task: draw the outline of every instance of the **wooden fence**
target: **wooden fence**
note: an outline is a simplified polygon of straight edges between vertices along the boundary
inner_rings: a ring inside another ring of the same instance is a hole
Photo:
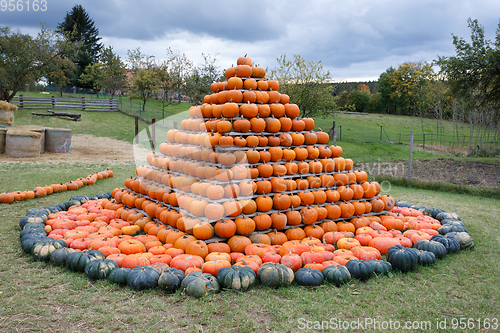
[[[78,98],[55,98],[54,96],[48,97],[29,97],[21,95],[13,97],[12,103],[17,105],[19,108],[36,109],[73,109],[83,111],[119,111],[119,103],[118,99],[89,99],[84,97]]]

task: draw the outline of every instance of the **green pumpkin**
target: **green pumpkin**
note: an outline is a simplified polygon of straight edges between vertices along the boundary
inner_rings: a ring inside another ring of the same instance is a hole
[[[86,275],[90,280],[94,280],[103,279],[107,278],[113,269],[118,268],[118,265],[114,261],[107,259],[101,260],[103,259],[97,259],[88,262],[85,266],[84,271]]]
[[[467,230],[461,223],[453,222],[454,223],[446,224],[444,225],[439,228],[438,231],[441,235],[446,235],[447,233],[454,232],[467,232]]]
[[[71,198],[70,197],[70,201],[76,201],[80,203],[81,204],[83,204],[88,201],[88,197],[83,195],[77,195],[79,196],[75,196]]]
[[[270,287],[278,288],[283,286],[287,286],[291,284],[294,279],[294,275],[293,270],[286,266],[282,264],[276,263],[264,263],[259,269],[257,273],[257,277],[261,284]]]
[[[46,240],[49,238],[45,235],[40,233],[28,233],[30,234],[26,234],[21,237],[21,246],[22,250],[26,253],[31,253],[31,251],[33,247],[33,245],[39,241]]]
[[[40,209],[37,213],[32,216],[36,217],[41,218],[43,223],[46,223],[44,222],[48,221],[48,216],[50,213],[50,211],[46,209]]]
[[[31,250],[31,253],[34,259],[38,261],[49,261],[52,254],[57,248],[51,240],[40,240],[34,244]]]
[[[339,265],[335,266],[329,266],[325,268],[322,272],[322,273],[327,281],[334,284],[335,286],[339,286],[346,283],[351,279],[351,275],[348,269],[343,265]]]
[[[140,290],[151,289],[157,286],[160,273],[156,270],[148,266],[135,266],[131,271],[127,277],[127,285],[135,290]]]
[[[184,293],[190,296],[198,298],[203,296],[210,295],[220,292],[220,286],[216,278],[210,274],[198,272],[194,272],[189,274],[185,277],[181,283],[181,288]]]
[[[39,212],[39,210],[40,209],[32,208],[28,210],[26,214],[27,216],[29,216],[27,215],[32,216]]]
[[[436,241],[444,245],[448,253],[454,252],[458,252],[460,249],[460,245],[458,241],[452,236],[450,237],[446,237],[442,235],[438,234],[431,237],[431,241]]]
[[[39,234],[45,236],[47,236],[47,231],[43,228],[37,227],[39,228],[29,228],[25,229],[20,232],[20,238],[28,234]]]
[[[217,274],[217,279],[222,289],[230,289],[240,291],[246,291],[251,288],[255,286],[257,282],[256,275],[250,267],[246,266],[233,266],[229,267],[224,267],[220,269]]]
[[[323,283],[324,279],[324,277],[321,271],[315,269],[307,268],[309,267],[305,267],[298,269],[295,273],[295,281],[298,285],[303,286],[312,287],[319,286]]]
[[[68,210],[71,206],[79,206],[82,204],[79,201],[75,200],[70,200],[66,201],[62,203],[64,206],[65,207],[64,210]]]
[[[412,205],[411,204],[410,208],[420,211],[424,213],[426,210],[426,208],[424,206]]]
[[[78,252],[70,253],[66,259],[66,266],[71,270],[77,272],[84,272],[86,264],[90,261],[98,259],[105,259],[105,255],[96,250],[86,250],[82,252]]]
[[[178,269],[171,267],[164,269],[160,276],[158,280],[158,286],[162,289],[169,293],[173,293],[180,288],[182,280],[184,279],[184,272]]]
[[[55,213],[59,211],[58,207],[57,209],[56,206],[47,206],[42,208],[50,213],[49,214],[51,213]]]
[[[400,245],[396,245],[389,248],[387,252],[387,258],[388,262],[392,265],[393,269],[398,270],[404,273],[415,270],[418,262],[418,256],[416,252],[416,249],[406,248]]]
[[[409,208],[413,205],[412,204],[405,201],[399,201],[395,200],[395,206]]]
[[[45,223],[43,222],[29,222],[24,225],[23,230],[33,228],[43,228],[45,227]]]
[[[445,235],[445,237],[453,237],[459,242],[460,248],[461,249],[473,249],[474,247],[474,243],[470,235],[466,232],[450,232]]]
[[[444,212],[445,212],[445,210],[437,208],[430,208],[432,209],[427,209],[426,214],[430,216],[435,219],[439,213]]]
[[[414,245],[416,249],[420,250],[427,251],[434,253],[436,259],[442,259],[447,253],[447,251],[444,245],[438,242],[431,240],[431,241],[423,239],[419,241]]]
[[[20,219],[19,224],[20,228],[23,230],[25,226],[26,225],[30,223],[38,223],[42,224],[41,227],[43,227],[45,226],[45,222],[43,218],[39,217],[36,217],[32,215],[26,215]]]
[[[373,269],[371,264],[365,261],[361,260],[354,260],[354,259],[348,261],[345,266],[349,271],[352,277],[358,279],[362,281],[366,280],[373,276]]]
[[[440,212],[436,217],[437,220],[441,221],[444,219],[450,219],[461,220],[460,216],[456,213],[452,212],[448,213],[449,212]]]
[[[418,264],[419,264],[423,266],[429,266],[434,264],[436,260],[435,254],[432,252],[421,250],[418,256]]]
[[[127,283],[127,278],[132,269],[128,268],[116,268],[111,271],[111,272],[108,277],[108,280],[113,283],[121,285],[126,285]]]
[[[442,225],[459,224],[465,227],[465,225],[462,221],[454,219],[444,219],[441,221],[441,225]]]
[[[374,259],[370,259],[372,260],[366,261],[372,266],[373,272],[376,275],[385,275],[392,271],[392,267],[390,263],[386,261],[382,260]]]
[[[66,266],[66,260],[67,256],[71,253],[76,252],[76,250],[71,248],[63,247],[55,250],[52,254],[50,258],[50,262],[55,265],[62,266]]]

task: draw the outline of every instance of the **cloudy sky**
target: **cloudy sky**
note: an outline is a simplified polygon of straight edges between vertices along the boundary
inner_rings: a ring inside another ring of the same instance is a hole
[[[376,80],[381,73],[391,66],[395,67],[406,61],[432,61],[439,55],[447,56],[453,55],[452,34],[469,39],[470,33],[466,19],[475,17],[484,26],[487,38],[493,39],[500,20],[500,0],[313,0],[233,1],[213,0],[209,1],[169,0],[80,0],[46,0],[46,11],[26,11],[27,0],[19,0],[25,3],[24,11],[0,11],[0,26],[19,28],[22,32],[34,34],[39,30],[41,20],[54,30],[74,4],[81,4],[93,19],[105,46],[111,45],[123,59],[127,59],[127,50],[140,47],[142,53],[161,59],[165,57],[167,47],[184,54],[196,63],[202,64],[202,54],[216,55],[221,69],[231,66],[239,56],[247,54],[259,65],[270,68],[277,66],[276,58],[283,54],[290,56],[297,54],[308,60],[321,61],[325,68],[329,70],[334,81]]]

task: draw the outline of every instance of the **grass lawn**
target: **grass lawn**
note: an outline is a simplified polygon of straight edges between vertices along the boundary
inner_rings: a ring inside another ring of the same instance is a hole
[[[176,114],[183,111],[187,111],[192,104],[183,102],[179,104],[175,103],[164,108],[160,100],[150,99],[146,103],[144,112],[142,111],[143,103],[141,100],[132,98],[125,96],[114,96],[113,98],[119,101],[119,109],[125,113],[134,116],[138,116],[141,118],[149,121],[153,118],[158,121]],[[109,99],[111,95],[81,94],[70,94],[64,93],[62,98],[80,98],[83,96],[90,99]],[[44,94],[40,92],[21,92],[16,95],[21,95],[29,97],[45,97],[45,98],[53,96],[56,98],[61,98],[58,92],[51,92],[48,94]],[[68,112],[75,112],[74,110]]]
[[[375,155],[382,160],[392,160],[404,158],[408,158],[409,141],[410,131],[414,130],[414,158],[429,158],[448,157],[468,160],[472,159],[459,155],[454,155],[445,151],[422,150],[422,133],[421,120],[424,124],[424,133],[426,133],[427,149],[429,148],[430,133],[434,133],[433,137],[435,142],[436,121],[432,119],[422,119],[415,117],[375,114],[364,115],[344,114],[335,114],[335,119],[321,117],[315,118],[317,128],[322,128],[325,132],[332,128],[332,121],[336,120],[337,138],[341,135],[339,126],[342,126],[341,140],[337,140],[337,144],[342,146],[347,156],[358,161],[371,160],[376,160]],[[445,134],[451,136],[453,132],[453,122],[444,120],[443,125]],[[465,124],[459,127],[460,137],[465,134],[468,143],[469,127]],[[380,125],[383,125],[382,142],[380,138]],[[497,142],[496,149],[497,158],[499,153],[499,147]],[[473,157],[472,160],[481,160],[481,157]],[[401,132],[401,144],[397,143]],[[451,137],[445,139],[451,141]]]
[[[127,332],[133,331],[150,332],[231,332],[295,332],[316,321],[372,319],[382,321],[414,322],[419,325],[428,320],[434,329],[437,321],[447,320],[449,327],[446,331],[453,332],[450,321],[456,318],[497,318],[500,304],[500,269],[497,263],[500,253],[498,245],[500,228],[497,223],[500,202],[496,199],[398,187],[393,186],[391,192],[396,198],[431,207],[440,207],[460,214],[476,244],[475,250],[450,254],[430,268],[419,267],[417,271],[407,274],[395,273],[393,277],[381,276],[362,282],[355,280],[340,288],[326,284],[312,289],[293,286],[276,290],[258,287],[246,293],[224,292],[207,298],[195,299],[177,293],[170,296],[159,290],[136,292],[126,287],[118,287],[106,281],[90,282],[83,274],[73,273],[66,269],[35,261],[28,255],[22,253],[18,237],[18,221],[29,208],[45,206],[68,199],[73,193],[60,193],[38,199],[2,206],[0,212],[2,222],[0,226],[1,254],[0,271],[6,283],[1,284],[0,331],[39,331],[76,332],[80,331]],[[12,166],[2,178],[12,187],[23,188],[60,179],[61,173],[70,168],[63,164],[40,171],[23,165],[18,169]],[[82,188],[73,194],[105,193],[121,183],[123,179],[133,171],[133,165],[114,165],[115,177],[100,181],[95,185]],[[84,175],[102,165],[71,165],[71,172],[64,173],[63,180]]]
[[[364,161],[382,161],[402,159],[408,159],[408,145],[391,143],[379,140],[379,122],[383,122],[387,132],[392,135],[403,128],[417,130],[419,125],[419,119],[409,117],[381,115],[372,114],[367,116],[339,114],[336,119],[337,125],[342,124],[343,132],[342,140],[336,143],[344,148],[344,156],[359,162]],[[134,139],[134,118],[120,112],[81,112],[82,120],[78,122],[58,117],[41,117],[30,115],[35,110],[21,109],[16,111],[14,125],[25,125],[29,124],[50,127],[71,129],[73,134],[91,134],[95,136],[106,136],[130,142]],[[420,147],[414,146],[414,159],[423,158],[437,158],[442,157],[458,159],[491,162],[500,161],[500,158],[467,157],[448,154],[440,152],[424,150]],[[169,107],[167,113],[171,115],[163,120],[158,112],[150,117],[157,117],[157,124],[172,129],[174,120],[178,123],[188,115],[178,108],[187,106],[182,104]],[[316,120],[316,129],[321,128],[326,131],[331,127],[331,119],[320,118]],[[144,129],[150,124],[140,119],[139,124],[139,132]],[[157,142],[164,142],[165,138],[158,129]],[[142,118],[149,120],[148,116]],[[345,134],[348,129],[349,134]]]

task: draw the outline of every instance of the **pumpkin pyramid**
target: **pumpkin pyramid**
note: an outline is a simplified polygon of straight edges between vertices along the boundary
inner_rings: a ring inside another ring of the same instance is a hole
[[[136,169],[137,177],[124,181],[127,189],[116,193],[115,198],[130,206],[143,210],[137,217],[147,216],[161,224],[165,231],[157,234],[161,241],[173,242],[183,236],[192,240],[202,240],[214,250],[226,250],[228,245],[231,251],[243,252],[245,246],[253,242],[280,245],[288,240],[319,239],[331,243],[338,241],[324,238],[325,232],[333,236],[335,231],[350,233],[373,222],[370,216],[386,214],[393,206],[395,201],[389,196],[379,196],[380,186],[375,182],[369,182],[366,171],[354,171],[352,159],[342,157],[343,152],[341,146],[329,145],[329,135],[323,131],[314,132],[315,122],[310,118],[300,118],[300,108],[285,94],[280,94],[278,81],[265,79],[265,68],[253,66],[251,58],[239,57],[236,67],[229,67],[225,73],[227,81],[212,83],[212,94],[205,96],[203,105],[189,108],[189,118],[182,120],[180,128],[167,131],[167,141],[159,145],[159,154],[149,154],[147,164]]]

